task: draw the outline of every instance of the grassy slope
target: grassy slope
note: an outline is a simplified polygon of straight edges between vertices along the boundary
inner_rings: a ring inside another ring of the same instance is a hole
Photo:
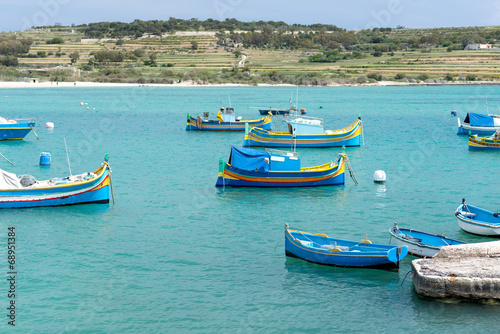
[[[392,57],[385,53],[380,57],[374,57],[368,53],[366,58],[339,61],[335,63],[317,63],[299,62],[300,58],[306,60],[309,55],[320,50],[308,52],[301,50],[266,50],[250,48],[241,50],[249,56],[245,64],[256,74],[274,71],[292,75],[314,72],[317,76],[325,78],[352,77],[374,73],[380,74],[391,81],[397,73],[402,73],[409,77],[415,77],[425,74],[432,78],[442,79],[448,72],[457,78],[465,78],[469,73],[486,80],[499,80],[500,51],[457,51],[447,52],[445,47],[439,47],[423,53],[419,50],[415,51],[395,52]],[[121,46],[117,46],[114,41],[94,41],[87,43],[79,42],[84,36],[78,33],[71,33],[67,31],[51,32],[37,32],[29,31],[16,33],[17,38],[30,37],[35,41],[29,53],[35,54],[39,51],[51,52],[54,54],[44,58],[18,58],[21,65],[38,68],[70,64],[69,54],[75,51],[81,53],[77,66],[87,64],[91,52],[108,49],[113,50],[131,51],[137,48],[145,48],[147,54],[156,52],[158,65],[170,63],[175,65],[169,68],[144,66],[142,61],[148,59],[147,55],[136,62],[127,60],[117,66],[120,68],[135,68],[135,77],[160,77],[160,72],[167,69],[176,73],[203,72],[214,77],[222,70],[231,70],[240,59],[235,58],[231,50],[216,45],[217,39],[211,36],[175,36],[144,38],[128,40]],[[432,32],[437,29],[429,29],[425,31],[406,29],[389,34],[388,38],[399,38]],[[46,44],[45,41],[56,36],[63,38],[66,43],[59,45]],[[198,50],[191,50],[191,41],[198,42]],[[93,80],[92,73],[82,74],[89,80]],[[58,52],[66,54],[59,57],[54,55]],[[82,78],[66,78],[70,80],[77,80]],[[446,29],[464,29],[462,28],[442,28]]]

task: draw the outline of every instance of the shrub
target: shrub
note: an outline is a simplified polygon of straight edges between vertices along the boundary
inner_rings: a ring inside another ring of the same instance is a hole
[[[63,44],[64,42],[64,40],[60,37],[55,37],[51,39],[46,41],[46,44]]]
[[[473,74],[469,74],[466,76],[466,80],[469,81],[474,81],[476,80],[476,76]]]
[[[377,81],[381,81],[383,80],[383,76],[380,74],[375,73],[371,73],[367,75],[367,78],[369,78],[373,79]]]
[[[452,75],[449,73],[447,73],[444,78],[445,78],[445,80],[449,81],[453,81],[454,79],[453,75]]]
[[[379,57],[383,55],[384,54],[380,51],[376,51],[371,54],[375,57]]]
[[[398,73],[395,75],[395,79],[398,80],[404,79],[406,76],[404,73]]]

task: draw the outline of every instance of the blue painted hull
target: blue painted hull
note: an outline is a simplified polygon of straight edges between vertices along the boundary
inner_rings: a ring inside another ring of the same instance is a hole
[[[309,262],[332,266],[347,267],[376,268],[384,268],[391,269],[399,267],[399,262],[407,255],[408,249],[404,246],[400,247],[389,245],[374,244],[344,240],[303,232],[285,229],[285,249],[286,255],[299,258]]]
[[[64,183],[64,179],[60,179],[62,182],[56,182],[40,181],[43,186],[31,188],[0,189],[0,209],[13,208],[24,208],[48,206],[57,206],[90,203],[109,203],[109,190],[110,182],[109,177],[110,169],[106,162],[101,167],[96,170],[89,179],[79,179]]]
[[[432,257],[444,246],[460,245],[465,243],[454,239],[448,238],[442,235],[437,235],[404,228],[400,228],[396,226],[390,229],[389,232],[396,240],[396,244],[407,246],[410,254],[421,257]]]
[[[339,159],[336,165],[328,164],[321,166],[318,171],[313,170],[289,171],[274,171],[266,172],[250,171],[236,168],[226,163],[222,173],[220,173],[216,182],[216,187],[224,187],[228,186],[243,187],[304,187],[341,185],[345,184],[345,159],[342,155]]]
[[[254,146],[263,147],[289,148],[293,146],[303,148],[339,147],[346,146],[360,146],[361,142],[361,137],[362,125],[359,119],[345,128],[333,131],[333,133],[309,134],[298,134],[294,136],[287,132],[265,131],[259,128],[252,128],[245,136],[243,144],[244,147]]]
[[[496,237],[500,237],[500,214],[467,204],[462,204],[455,210],[455,215],[458,220],[460,228],[466,232],[477,235]]]
[[[26,122],[28,123],[5,124],[0,124],[0,140],[21,140],[31,131],[34,126],[35,128],[35,122]]]

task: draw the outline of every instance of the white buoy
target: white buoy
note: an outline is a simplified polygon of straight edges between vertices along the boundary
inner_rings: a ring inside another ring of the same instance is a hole
[[[52,122],[47,122],[45,125],[45,127],[50,129],[54,128],[54,123]]]
[[[374,182],[379,183],[385,183],[386,181],[386,176],[385,172],[381,170],[378,170],[374,172]]]

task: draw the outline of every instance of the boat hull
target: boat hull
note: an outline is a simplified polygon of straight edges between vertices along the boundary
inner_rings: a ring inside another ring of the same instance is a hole
[[[268,115],[270,113],[273,115],[281,115],[290,114],[291,109],[259,109],[260,114],[264,115]]]
[[[389,232],[394,239],[395,239],[398,246],[404,246],[408,247],[408,253],[415,256],[422,257],[431,257],[438,253],[442,246],[465,244],[463,242],[445,237],[407,229],[400,228],[402,229],[392,227]]]
[[[243,120],[232,122],[207,121],[203,121],[197,124],[196,118],[190,117],[191,118],[187,121],[186,130],[216,131],[244,131],[246,122],[251,127],[260,127],[264,129],[270,129],[272,120],[270,116],[256,120]]]
[[[285,252],[287,256],[296,257],[312,263],[341,267],[376,268],[394,269],[399,267],[399,262],[407,255],[408,249],[404,246],[400,247],[359,242],[350,241],[320,236],[304,232],[289,230],[285,230]]]
[[[458,119],[458,128],[457,135],[469,135],[488,136],[493,135],[496,131],[500,129],[500,126],[473,126],[468,123],[461,122],[459,118]]]
[[[473,151],[478,150],[500,150],[500,140],[492,138],[493,137],[481,137],[476,135],[474,136],[469,136],[468,144],[469,146],[469,150]]]
[[[346,128],[334,131],[330,134],[300,135],[292,136],[291,134],[283,132],[270,132],[257,128],[252,128],[245,137],[243,144],[244,147],[256,146],[267,147],[284,147],[288,148],[292,146],[299,147],[308,147],[312,148],[317,147],[331,147],[354,146],[360,146],[361,142],[361,121],[357,120]]]
[[[109,185],[110,187],[109,175],[110,171],[106,164],[95,177],[88,181],[83,182],[63,184],[51,187],[28,189],[0,190],[0,209],[17,208],[22,208],[71,205],[90,203],[109,203]]]
[[[500,217],[495,217],[495,213],[470,205],[461,204],[457,209],[455,213],[460,228],[466,232],[477,235],[495,237],[500,237]]]
[[[23,122],[25,123],[2,124],[0,124],[0,140],[22,140],[35,126],[35,122]]]
[[[216,187],[302,187],[325,186],[341,185],[345,184],[345,160],[342,156],[337,165],[330,164],[330,167],[319,170],[318,171],[305,169],[298,171],[288,172],[284,171],[274,172],[266,172],[248,171],[232,167],[231,165],[225,163],[224,170],[219,175],[216,183]]]

